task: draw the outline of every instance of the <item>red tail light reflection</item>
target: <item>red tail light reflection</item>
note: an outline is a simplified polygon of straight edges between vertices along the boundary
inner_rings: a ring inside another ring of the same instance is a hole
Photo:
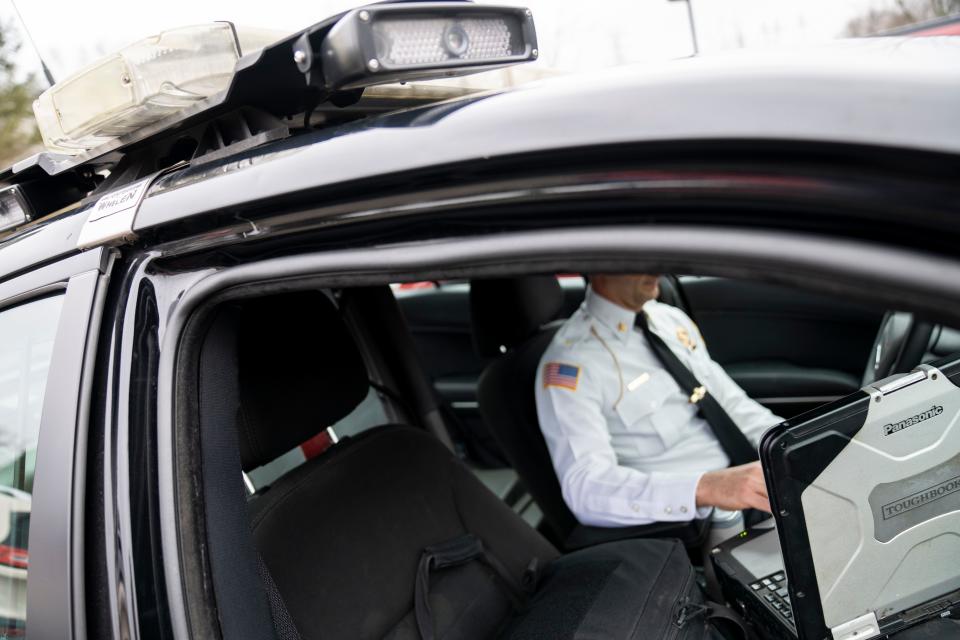
[[[0,545],[0,564],[18,568],[28,569],[28,553],[26,549],[4,545]]]

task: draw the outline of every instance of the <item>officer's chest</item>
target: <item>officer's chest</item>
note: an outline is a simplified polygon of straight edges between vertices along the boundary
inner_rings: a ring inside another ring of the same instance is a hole
[[[635,333],[625,340],[618,340],[607,355],[603,389],[604,412],[614,448],[622,455],[655,455],[674,445],[692,429],[698,428],[696,406],[689,403],[688,396],[665,369],[655,353],[650,348],[642,334]],[[686,348],[675,338],[667,342],[681,360],[700,379],[707,371],[704,361],[696,352],[696,347]],[[602,361],[597,364],[603,368]]]

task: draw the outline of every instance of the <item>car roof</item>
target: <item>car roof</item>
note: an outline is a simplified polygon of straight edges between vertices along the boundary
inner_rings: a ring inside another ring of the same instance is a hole
[[[675,141],[739,140],[783,140],[874,145],[960,154],[960,127],[955,125],[960,102],[960,38],[879,38],[844,41],[812,49],[752,52],[679,60],[661,64],[620,67],[599,73],[560,77],[500,92],[382,115],[317,134],[310,144],[279,144],[263,153],[254,166],[224,166],[208,173],[218,177],[196,191],[154,187],[138,215],[136,230],[262,198],[415,169],[494,157],[611,144]],[[303,171],[302,167],[322,167],[322,171]],[[183,184],[172,176],[166,184]]]
[[[172,172],[154,183],[140,207],[133,228],[137,232],[200,215],[299,192],[414,170],[498,157],[619,144],[683,141],[752,140],[823,142],[960,153],[960,128],[955,125],[960,104],[960,39],[951,37],[881,37],[837,41],[817,47],[743,51],[559,77],[505,90],[405,109],[275,142],[217,161]],[[47,241],[37,262],[56,251]],[[0,273],[10,273],[6,261],[0,261]],[[67,252],[75,237],[62,242]]]

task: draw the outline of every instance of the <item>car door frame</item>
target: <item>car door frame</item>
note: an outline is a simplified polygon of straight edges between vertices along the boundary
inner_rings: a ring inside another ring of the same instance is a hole
[[[87,447],[94,363],[103,304],[113,252],[103,247],[62,259],[0,283],[0,311],[52,295],[64,295],[45,388],[37,446],[28,548],[29,564],[27,587],[27,621],[32,637],[86,638],[85,578]]]

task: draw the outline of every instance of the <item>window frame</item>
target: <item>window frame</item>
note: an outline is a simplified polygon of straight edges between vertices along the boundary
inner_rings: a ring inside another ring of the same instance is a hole
[[[217,604],[211,590],[209,573],[197,566],[205,558],[202,501],[191,496],[191,481],[197,473],[199,448],[190,436],[190,396],[177,384],[189,371],[197,352],[200,329],[217,304],[268,292],[377,285],[408,279],[436,279],[468,276],[487,277],[563,271],[646,270],[705,273],[735,277],[763,268],[770,280],[808,290],[848,295],[853,299],[929,312],[947,321],[960,318],[960,260],[907,250],[866,240],[850,240],[805,232],[695,225],[683,226],[630,224],[614,227],[539,230],[435,240],[428,251],[416,243],[314,251],[247,262],[186,278],[181,274],[169,298],[178,301],[169,314],[161,349],[158,388],[158,444],[163,550],[167,593],[174,636],[216,634]],[[825,253],[823,243],[828,237],[834,250]]]
[[[101,248],[72,256],[0,283],[0,312],[51,295],[64,295],[55,335],[48,376],[46,380],[37,449],[31,505],[31,523],[28,547],[30,558],[27,585],[27,622],[31,637],[81,638],[86,636],[86,619],[84,607],[84,540],[87,440],[94,358],[106,279],[113,253]]]

